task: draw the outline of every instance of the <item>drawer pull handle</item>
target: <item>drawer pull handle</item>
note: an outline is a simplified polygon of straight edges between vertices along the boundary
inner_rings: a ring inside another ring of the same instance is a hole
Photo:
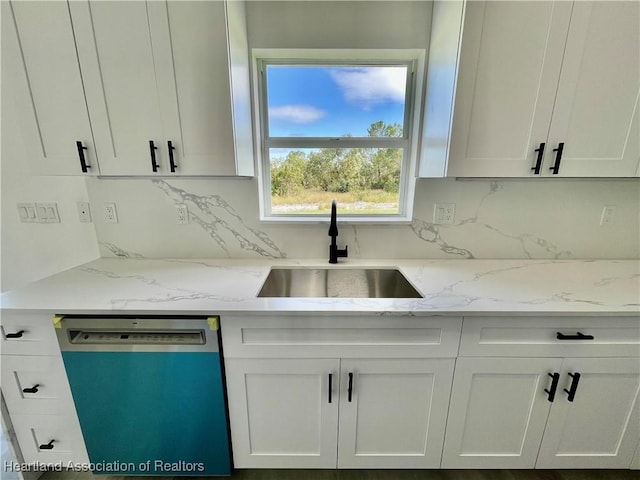
[[[553,379],[552,382],[551,386],[549,390],[547,389],[543,390],[548,394],[548,401],[552,403],[554,401],[557,388],[560,376],[560,374],[556,372],[557,373],[548,373],[548,377],[549,376]]]
[[[39,388],[40,384],[35,384],[34,386],[29,388],[25,388],[22,390],[24,394],[25,393],[34,394],[38,392],[38,386]]]
[[[560,167],[560,165],[563,152],[564,144],[562,142],[558,144],[558,148],[554,149],[553,148],[553,152],[556,152],[556,156],[554,165],[549,168],[552,172],[552,174],[557,175]]]
[[[169,154],[170,170],[173,174],[176,170],[177,165],[175,163],[174,156],[174,152],[175,148],[172,144],[172,141],[168,141],[168,150]]]
[[[329,373],[328,376],[328,403],[332,403],[332,373]]]
[[[46,444],[43,444],[38,447],[42,450],[52,450],[54,447],[53,443],[56,441],[53,439]]]
[[[539,148],[533,150],[538,153],[535,166],[531,168],[535,175],[539,175],[542,163],[544,153],[545,143],[544,142],[540,144]]]
[[[20,331],[13,333],[6,334],[6,338],[8,339],[21,338],[25,332],[25,330],[20,330]]]
[[[568,395],[567,399],[569,402],[573,402],[574,400],[581,374],[579,373],[571,374],[573,373],[568,373],[569,376],[572,377],[572,384],[571,382],[570,390],[564,389],[564,390]]]
[[[347,375],[349,376],[348,387],[348,402],[352,402],[353,384],[353,373],[351,372]]]
[[[592,335],[586,335],[580,332],[576,332],[576,334],[574,335],[566,335],[560,332],[557,332],[557,339],[560,340],[594,340],[594,336]]]
[[[79,159],[81,165],[81,169],[83,173],[87,173],[88,169],[92,168],[86,162],[84,151],[85,150],[87,150],[87,147],[84,147],[81,141],[76,141],[76,143]]]
[[[154,140],[150,140],[149,142],[150,154],[152,169],[154,173],[158,171],[158,165],[156,161],[156,152],[157,148],[154,144]]]

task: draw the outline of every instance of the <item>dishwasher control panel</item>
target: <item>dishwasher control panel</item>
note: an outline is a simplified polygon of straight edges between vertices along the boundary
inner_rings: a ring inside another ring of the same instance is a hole
[[[69,340],[71,344],[117,345],[205,345],[205,335],[203,330],[101,330],[87,329],[85,330],[69,330]]]

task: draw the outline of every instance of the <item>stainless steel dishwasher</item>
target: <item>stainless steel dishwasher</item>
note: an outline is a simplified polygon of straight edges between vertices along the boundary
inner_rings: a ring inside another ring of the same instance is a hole
[[[63,317],[57,325],[57,333],[67,374],[85,442],[94,472],[117,475],[230,475],[230,452],[217,317],[142,318],[82,317]]]

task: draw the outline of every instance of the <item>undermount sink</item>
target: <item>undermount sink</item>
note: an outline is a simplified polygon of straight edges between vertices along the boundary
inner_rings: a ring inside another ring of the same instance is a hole
[[[328,297],[351,298],[422,298],[422,296],[409,282],[399,270],[392,268],[386,269],[374,268],[370,269],[362,268],[272,268],[257,297]]]

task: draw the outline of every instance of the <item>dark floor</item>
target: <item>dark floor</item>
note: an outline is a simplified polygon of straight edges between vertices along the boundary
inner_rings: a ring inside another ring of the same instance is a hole
[[[578,480],[640,480],[640,471],[620,470],[311,470],[253,469],[251,470],[236,470],[230,478],[234,480]],[[197,480],[223,478],[225,477],[178,477],[160,476],[146,477],[93,475],[89,473],[63,472],[48,472],[42,476],[41,480],[146,480]]]

